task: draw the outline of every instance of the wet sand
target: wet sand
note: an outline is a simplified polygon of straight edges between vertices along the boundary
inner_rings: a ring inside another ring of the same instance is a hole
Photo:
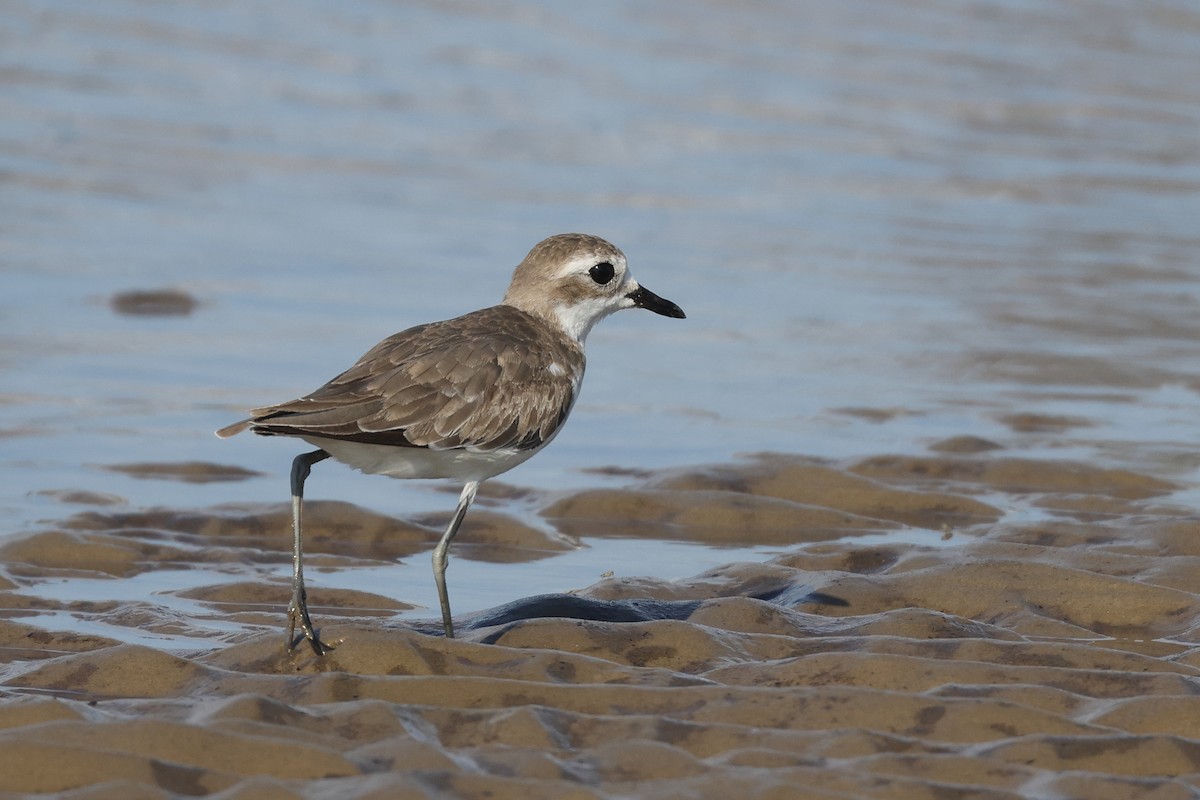
[[[984,2],[709,3],[684,16],[670,3],[187,3],[14,1],[0,17],[2,216],[0,339],[0,797],[56,792],[69,798],[532,797],[1176,798],[1198,796],[1197,617],[1200,427],[1198,156],[1200,20],[1195,4]],[[250,407],[306,393],[389,333],[496,302],[530,243],[569,229],[599,233],[623,247],[640,278],[687,309],[686,326],[628,314],[592,334],[586,390],[555,445],[481,494],[455,547],[449,580],[463,639],[437,638],[428,559],[455,497],[330,466],[311,485],[307,572],[318,625],[342,646],[327,660],[281,648],[290,553],[286,505],[288,443],[212,437]]]
[[[733,563],[681,582],[617,576],[571,594],[516,599],[503,616],[464,615],[462,639],[452,641],[418,632],[435,626],[394,617],[403,604],[371,593],[326,590],[317,571],[309,590],[325,639],[341,643],[327,658],[282,649],[284,582],[232,579],[188,592],[231,626],[228,636],[174,652],[46,626],[47,610],[136,629],[187,634],[194,622],[153,601],[58,605],[38,591],[58,579],[101,578],[116,582],[153,571],[286,562],[286,510],[281,506],[129,511],[100,506],[1,547],[0,791],[94,798],[161,797],[221,793],[221,797],[555,797],[1186,798],[1200,790],[1200,533],[1195,512],[1172,502],[1173,484],[1134,472],[1066,461],[1028,460],[960,439],[936,443],[928,456],[881,456],[842,462],[771,453],[736,463],[642,474],[625,489],[593,489],[542,499],[539,518],[560,537],[504,514],[502,503],[469,519],[460,540],[500,561],[541,559],[566,537],[664,537],[715,544],[778,543],[787,551],[763,563]],[[310,520],[312,563],[347,570],[429,550],[440,520],[394,520],[345,503],[315,503]],[[613,608],[637,610],[626,622],[598,619]]]

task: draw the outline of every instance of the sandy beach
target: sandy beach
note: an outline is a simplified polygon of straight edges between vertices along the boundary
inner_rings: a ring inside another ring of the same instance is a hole
[[[3,590],[0,788],[8,795],[57,792],[80,798],[177,797],[561,797],[1186,798],[1200,788],[1200,551],[1196,513],[1161,500],[1173,486],[1145,475],[1069,462],[1028,461],[992,450],[980,455],[881,456],[844,464],[773,453],[736,463],[644,475],[624,490],[585,490],[548,503],[542,517],[564,535],[672,536],[709,542],[807,541],[765,563],[734,563],[677,583],[622,576],[543,600],[535,615],[516,601],[504,621],[464,618],[463,637],[449,642],[392,617],[396,604],[376,595],[310,587],[314,611],[336,651],[326,657],[282,648],[286,585],[236,582],[195,592],[213,614],[244,629],[229,646],[176,653],[23,623],[42,582],[85,575],[117,581],[137,573],[215,561],[287,560],[284,508],[80,512],[61,525],[0,547],[0,564],[11,578]],[[361,563],[427,550],[435,531],[340,504],[319,506],[312,519],[314,562]],[[462,537],[467,546],[537,554],[548,542],[536,529],[494,512],[469,520]],[[187,633],[188,621],[150,605],[115,602],[70,610],[147,631]],[[549,608],[582,615],[617,603],[646,617],[620,622],[546,616]],[[935,533],[937,544],[888,544],[877,533]],[[1005,522],[1019,508],[1049,510],[1039,522]]]
[[[1194,0],[1060,4],[1031,0],[842,0],[836,3],[491,2],[7,0],[0,24],[0,798],[436,799],[1169,800],[1200,797],[1200,88],[1200,13]],[[532,243],[575,230],[619,245],[637,279],[687,311],[683,321],[624,311],[590,333],[584,390],[552,446],[483,486],[452,549],[448,581],[460,639],[443,639],[429,558],[463,487],[362,475],[329,459],[306,484],[305,571],[311,610],[331,655],[283,647],[292,563],[288,469],[301,444],[277,438],[213,436],[252,408],[305,395],[392,333],[497,303]]]

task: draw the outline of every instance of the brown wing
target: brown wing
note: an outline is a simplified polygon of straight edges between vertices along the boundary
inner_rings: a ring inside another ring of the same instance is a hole
[[[347,370],[311,394],[291,402],[253,410],[250,428],[263,435],[317,436],[369,443],[438,449],[465,448],[491,450],[503,448],[532,449],[546,441],[564,421],[572,405],[575,387],[585,367],[582,347],[542,321],[513,307],[500,305],[477,311],[453,320],[418,326],[384,339]]]

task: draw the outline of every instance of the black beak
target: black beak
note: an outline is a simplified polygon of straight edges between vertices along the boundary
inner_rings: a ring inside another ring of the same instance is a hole
[[[683,319],[685,315],[678,305],[657,295],[643,287],[639,288],[627,295],[633,302],[635,307],[643,308],[664,316]]]

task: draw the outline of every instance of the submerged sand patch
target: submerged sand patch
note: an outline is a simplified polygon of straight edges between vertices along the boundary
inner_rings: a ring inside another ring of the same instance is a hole
[[[93,574],[116,580],[191,564],[286,559],[286,508],[88,512],[0,548],[9,583],[0,587],[0,792],[84,792],[87,797],[206,795],[229,797],[868,797],[873,798],[1194,797],[1200,780],[1200,518],[1170,502],[1171,484],[1145,475],[1073,463],[1012,459],[985,449],[950,448],[945,456],[872,458],[846,465],[771,454],[740,463],[640,476],[629,489],[596,489],[544,501],[539,516],[560,535],[490,510],[462,534],[492,560],[543,558],[573,536],[663,536],[710,542],[789,542],[786,553],[761,563],[732,563],[680,582],[614,577],[572,594],[523,599],[493,614],[465,615],[462,639],[447,641],[390,617],[402,604],[364,592],[327,593],[320,614],[326,640],[342,642],[330,656],[283,652],[279,630],[287,585],[232,579],[189,593],[223,620],[244,625],[224,649],[173,652],[39,625],[42,613],[126,615],[132,628],[189,624],[152,603],[97,603],[89,609],[38,602],[39,581]],[[346,570],[431,547],[438,520],[397,521],[345,504],[314,504],[313,561]],[[901,534],[916,528],[945,534],[935,545],[910,544]]]

